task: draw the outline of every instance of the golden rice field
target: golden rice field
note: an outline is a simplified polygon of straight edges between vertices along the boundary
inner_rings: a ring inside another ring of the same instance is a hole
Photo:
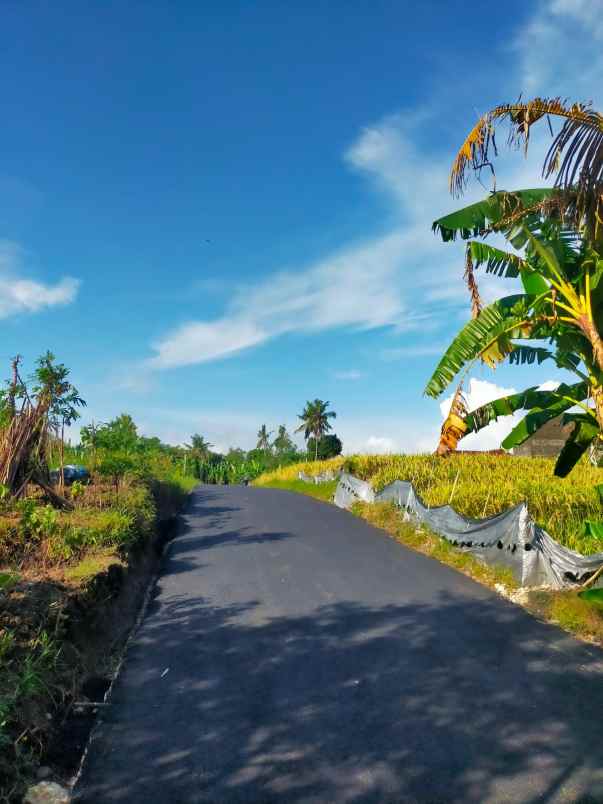
[[[561,543],[584,554],[590,554],[603,551],[603,539],[583,536],[584,520],[603,521],[603,512],[594,486],[603,482],[603,470],[584,462],[578,465],[566,479],[560,479],[553,476],[554,459],[458,453],[446,459],[431,455],[358,455],[321,462],[296,464],[262,475],[254,482],[257,486],[296,479],[300,469],[311,475],[343,467],[357,477],[370,481],[376,492],[396,479],[409,480],[426,503],[433,506],[450,503],[459,513],[475,518],[491,516],[525,500],[533,518]]]

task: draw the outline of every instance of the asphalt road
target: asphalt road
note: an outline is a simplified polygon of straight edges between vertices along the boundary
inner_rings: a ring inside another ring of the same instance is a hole
[[[143,804],[193,802],[537,802],[603,800],[603,652],[577,642],[448,568],[406,549],[352,515],[309,498],[271,489],[203,486],[194,495],[181,534],[169,547],[155,593],[113,689],[103,720],[94,733],[76,791],[78,802]]]

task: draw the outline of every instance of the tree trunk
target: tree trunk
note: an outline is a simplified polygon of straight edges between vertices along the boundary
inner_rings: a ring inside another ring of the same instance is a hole
[[[61,433],[60,456],[60,484],[61,492],[64,493],[64,419],[61,426]]]
[[[317,462],[318,458],[318,436],[315,432],[315,462]]]
[[[18,382],[18,366],[20,361],[20,357],[18,354],[12,361],[12,380],[8,395],[8,404],[7,404],[9,416],[12,421],[16,413],[16,394]]]
[[[603,341],[594,323],[589,320],[587,316],[582,316],[578,321],[579,325],[591,344],[593,351],[594,362],[601,373],[603,373]],[[595,412],[601,433],[603,433],[603,385],[600,384],[596,385],[591,382],[591,392],[595,406]]]
[[[594,322],[590,321],[586,315],[578,318],[578,324],[588,339],[592,346],[594,360],[597,365],[599,370],[603,372],[603,342]]]

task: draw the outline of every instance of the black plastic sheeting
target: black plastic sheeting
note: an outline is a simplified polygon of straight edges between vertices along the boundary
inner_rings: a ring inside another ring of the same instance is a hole
[[[370,484],[346,473],[341,473],[334,500],[339,507],[350,508],[353,503],[360,500],[366,502],[393,501],[403,509],[405,517],[424,523],[455,546],[474,555],[486,563],[511,569],[516,580],[524,587],[548,586],[561,589],[585,582],[603,563],[603,553],[585,556],[562,546],[531,519],[527,505],[522,503],[504,512],[482,520],[476,520],[462,516],[449,505],[430,507],[424,503],[410,482],[397,480],[375,494]],[[313,478],[311,482],[325,482],[323,478]]]

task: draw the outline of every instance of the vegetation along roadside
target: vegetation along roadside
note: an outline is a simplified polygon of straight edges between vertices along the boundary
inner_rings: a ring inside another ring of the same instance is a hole
[[[19,360],[5,391],[0,394],[0,512],[0,801],[19,802],[26,786],[34,777],[67,780],[77,769],[87,737],[123,647],[157,565],[163,541],[169,536],[176,516],[197,480],[188,470],[183,450],[140,435],[132,418],[125,414],[110,422],[82,428],[82,442],[74,448],[64,442],[65,424],[77,419],[77,408],[85,404],[69,380],[69,371],[48,354],[39,360],[32,382],[23,382],[19,375]]]

